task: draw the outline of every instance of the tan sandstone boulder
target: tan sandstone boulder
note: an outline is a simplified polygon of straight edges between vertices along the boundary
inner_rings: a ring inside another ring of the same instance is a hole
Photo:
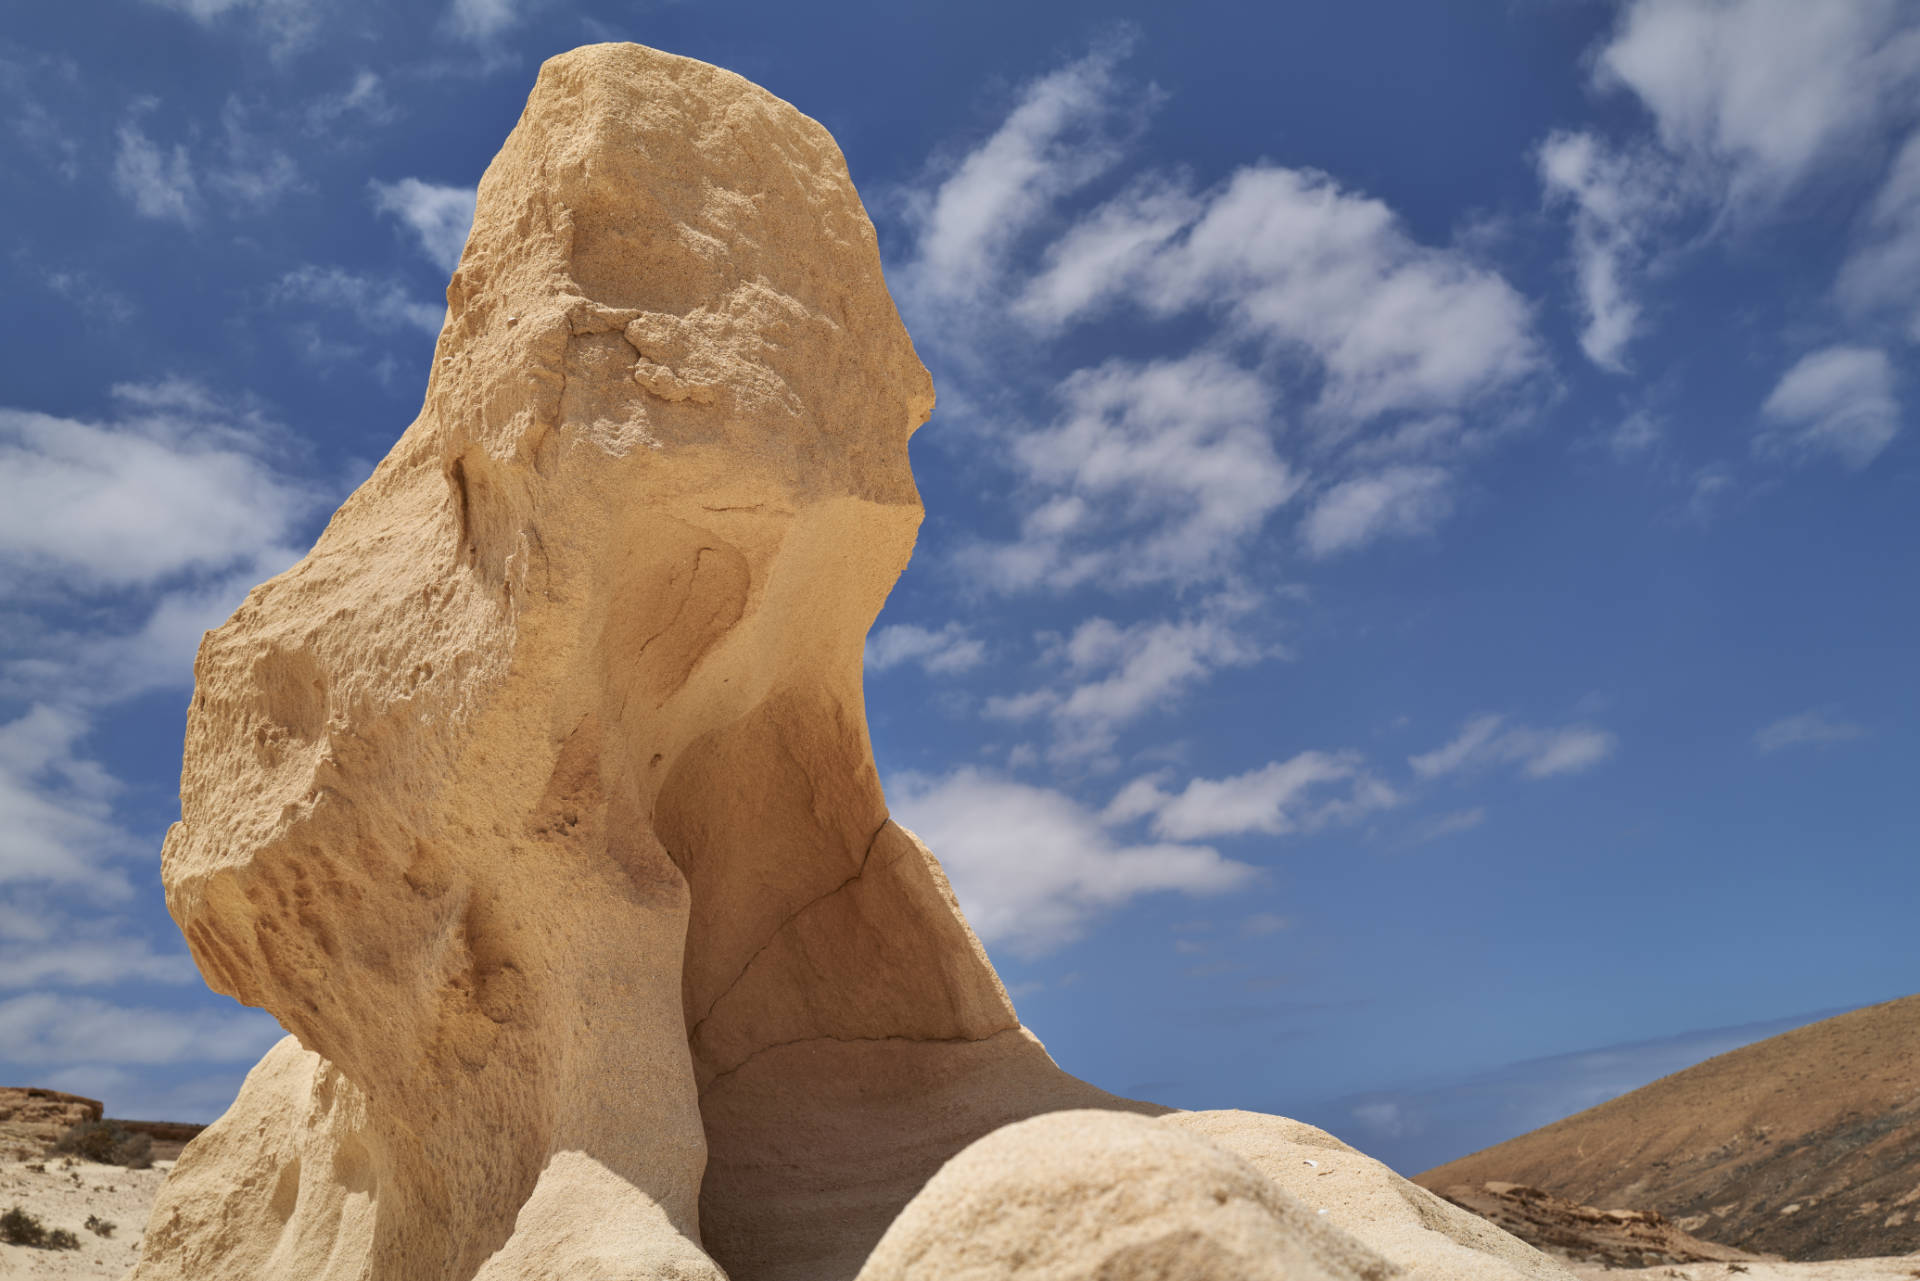
[[[1014,1121],[1076,1109],[1160,1115],[1063,1074],[1020,1022],[931,853],[888,817],[864,726],[863,638],[911,551],[921,511],[906,452],[933,394],[883,283],[874,233],[830,136],[790,106],[727,71],[631,45],[598,45],[547,62],[520,121],[484,177],[420,415],[299,565],[257,589],[199,651],[177,823],[163,853],[169,906],[212,986],[273,1012],[292,1033],[249,1077],[231,1111],[188,1146],[161,1198],[135,1276],[141,1281],[506,1281],[519,1278],[845,1281],[947,1160]],[[1375,1257],[1249,1174],[1233,1137],[1110,1117],[1087,1125],[1082,1185],[1175,1189],[1184,1176],[1227,1191],[1237,1226],[1188,1196],[1155,1221],[1267,1259],[1311,1258],[1330,1277],[1338,1260]]]

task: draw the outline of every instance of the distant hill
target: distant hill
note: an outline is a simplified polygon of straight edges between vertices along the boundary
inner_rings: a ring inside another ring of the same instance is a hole
[[[1418,1175],[1415,1181],[1435,1191],[1495,1181],[1527,1184],[1587,1205],[1659,1211],[1686,1233],[1753,1252],[1807,1260],[1907,1254],[1920,1249],[1920,996],[1912,996],[1815,1023],[1708,1060],[1596,1107]]]

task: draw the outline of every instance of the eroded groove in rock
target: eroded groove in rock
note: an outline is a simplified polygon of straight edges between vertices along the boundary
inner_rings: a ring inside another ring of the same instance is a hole
[[[596,45],[550,60],[481,189],[420,414],[299,565],[257,589],[199,651],[182,780],[182,813],[163,854],[169,906],[212,985],[273,1012],[292,1033],[250,1075],[231,1111],[190,1145],[161,1195],[135,1276],[143,1281],[510,1281],[538,1277],[846,1281],[942,1164],[1006,1124],[1070,1108],[1162,1115],[1067,1076],[1023,1027],[931,852],[888,817],[863,716],[864,636],[910,553],[921,514],[906,441],[932,409],[932,388],[885,290],[873,230],[827,132],[788,105],[724,70],[631,45]],[[1205,1138],[1154,1133],[1137,1147],[1251,1178]],[[1224,1257],[1197,1218],[1181,1259]],[[1298,1219],[1278,1190],[1255,1197],[1281,1225]]]

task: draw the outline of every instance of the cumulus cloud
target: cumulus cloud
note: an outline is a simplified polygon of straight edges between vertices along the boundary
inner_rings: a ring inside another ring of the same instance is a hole
[[[1236,173],[1182,238],[1141,268],[1137,286],[1142,302],[1163,314],[1196,308],[1224,310],[1235,330],[1290,352],[1304,352],[1316,359],[1323,379],[1317,409],[1341,422],[1352,423],[1389,413],[1462,407],[1511,387],[1538,370],[1543,362],[1527,303],[1504,279],[1457,252],[1418,245],[1385,203],[1346,190],[1327,174],[1259,165]]]
[[[21,1064],[88,1063],[157,1065],[190,1062],[245,1062],[255,1060],[283,1034],[271,1018],[259,1011],[232,1012],[126,1007],[87,997],[31,993],[0,1002],[0,1043],[8,1060]]]
[[[1427,412],[1472,404],[1524,382],[1544,365],[1528,304],[1503,278],[1457,251],[1420,245],[1383,202],[1347,190],[1326,173],[1261,164],[1237,171],[1219,190],[1197,197],[1159,178],[1091,212],[1054,245],[1044,270],[1015,305],[1015,313],[1053,329],[1108,302],[1126,300],[1162,316],[1200,310],[1220,315],[1231,334],[1290,355],[1311,356],[1322,380],[1316,410],[1341,428],[1394,412]]]
[[[411,233],[424,255],[448,273],[456,269],[471,229],[477,198],[477,188],[429,183],[411,176],[392,183],[372,182],[370,186],[377,211],[395,217]]]
[[[1786,371],[1761,408],[1762,425],[1755,447],[1766,452],[1806,455],[1831,452],[1854,470],[1867,466],[1899,432],[1900,407],[1894,393],[1892,367],[1885,353],[1877,349],[1837,345],[1808,354]]]
[[[102,766],[77,750],[90,727],[86,716],[72,709],[37,704],[12,721],[0,725],[0,884],[42,883],[73,887],[102,898],[125,899],[132,887],[113,863],[140,851],[139,842],[113,820],[112,801],[120,786]]]
[[[1652,113],[1662,143],[1684,162],[1723,173],[1730,207],[1778,199],[1892,120],[1912,116],[1920,80],[1920,19],[1903,0],[1855,0],[1840,4],[1809,4],[1794,0],[1632,0],[1596,61],[1599,80],[1631,89]]]
[[[116,388],[121,413],[113,420],[92,422],[0,407],[0,554],[10,580],[58,579],[66,588],[101,589],[152,585],[186,573],[227,570],[282,544],[312,515],[318,497],[308,485],[281,472],[271,460],[270,432],[256,417],[220,404],[193,383],[173,382]]]
[[[1469,719],[1455,738],[1430,752],[1408,758],[1415,775],[1423,780],[1506,765],[1516,766],[1524,776],[1535,779],[1585,771],[1610,757],[1618,745],[1613,734],[1587,725],[1571,725],[1552,730],[1510,725],[1499,715],[1481,715]]]
[[[879,629],[868,637],[865,649],[865,669],[870,672],[884,671],[908,662],[914,663],[930,674],[947,675],[971,670],[985,659],[985,645],[958,623],[950,623],[941,629],[933,630],[910,624],[893,625]]]
[[[144,941],[125,937],[87,940],[40,941],[27,945],[0,946],[0,988],[95,985],[135,981],[181,984],[194,982],[198,976],[192,961],[185,953],[157,953]]]
[[[1116,44],[1033,81],[990,137],[937,169],[928,187],[905,197],[912,248],[889,274],[899,284],[905,312],[941,362],[947,419],[1002,438],[1004,456],[1022,482],[1018,537],[965,547],[958,560],[978,582],[1008,592],[1088,584],[1189,584],[1230,580],[1274,514],[1302,490],[1310,463],[1323,488],[1391,458],[1447,456],[1513,420],[1545,383],[1548,364],[1527,299],[1463,248],[1422,244],[1391,208],[1325,173],[1265,163],[1243,167],[1206,190],[1168,169],[1126,170],[1129,143],[1157,94],[1121,78]],[[1104,317],[1164,332],[1172,323],[1204,334],[1184,355],[1097,359],[1051,384],[1058,415],[1034,429],[1011,422],[1009,385],[1083,327]],[[1423,530],[1447,512],[1436,485],[1378,512],[1372,532]],[[1082,197],[1095,179],[1120,179],[1118,192],[1092,204]]]
[[[1054,203],[1110,169],[1123,155],[1114,133],[1120,111],[1117,66],[1127,49],[1124,43],[1114,41],[1026,86],[1002,124],[985,141],[947,167],[930,191],[913,195],[909,215],[915,231],[914,255],[893,275],[909,309],[947,316],[990,295],[1002,283],[1016,242],[1049,212]]]
[[[1004,590],[1070,586],[1093,579],[1130,584],[1198,581],[1222,575],[1272,511],[1286,503],[1301,485],[1293,470],[1277,456],[1269,435],[1275,411],[1273,394],[1262,378],[1210,352],[1144,363],[1116,359],[1069,376],[1056,391],[1064,412],[1050,427],[1021,436],[1013,444],[1013,461],[1039,500],[1030,508],[1015,542],[971,546],[960,557],[984,582]]]
[[[1756,732],[1753,743],[1760,752],[1769,753],[1796,746],[1810,746],[1823,747],[1860,738],[1867,732],[1863,726],[1837,718],[1830,710],[1812,709],[1773,722]]]
[[[1302,524],[1301,533],[1308,552],[1317,559],[1352,550],[1387,535],[1412,536],[1429,533],[1452,511],[1452,477],[1440,467],[1403,465],[1355,477],[1332,486],[1319,497]]]
[[[1391,787],[1367,771],[1358,752],[1307,751],[1244,774],[1217,780],[1193,778],[1178,792],[1161,790],[1162,775],[1135,780],[1119,792],[1105,814],[1110,821],[1122,821],[1151,815],[1151,830],[1159,836],[1180,841],[1254,833],[1285,835],[1358,819],[1368,813],[1396,805],[1401,799]]]
[[[1180,621],[1150,620],[1124,625],[1099,617],[1087,620],[1050,648],[1046,659],[1060,671],[1053,684],[1019,695],[989,698],[986,710],[990,717],[1018,721],[1046,715],[1056,732],[1055,757],[1065,760],[1107,751],[1121,727],[1170,704],[1187,690],[1221,668],[1249,665],[1278,653],[1248,636],[1232,605],[1219,605],[1210,613]]]
[[[1017,953],[1031,958],[1077,939],[1097,917],[1141,895],[1170,892],[1198,895],[1220,894],[1250,883],[1257,874],[1252,867],[1226,859],[1211,847],[1176,843],[1128,844],[1116,839],[1099,817],[1064,794],[964,768],[944,776],[902,775],[890,781],[888,791],[895,816],[937,850],[968,920],[987,943],[1004,942]]]

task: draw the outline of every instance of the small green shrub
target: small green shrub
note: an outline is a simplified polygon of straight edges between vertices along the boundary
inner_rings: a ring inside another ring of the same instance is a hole
[[[89,1215],[84,1224],[85,1229],[103,1238],[108,1238],[112,1236],[117,1227],[116,1223],[102,1219],[94,1215]]]
[[[58,1250],[78,1250],[81,1244],[77,1236],[70,1231],[63,1229],[53,1229],[47,1233],[46,1248]]]
[[[69,1128],[54,1145],[54,1151],[73,1154],[97,1163],[117,1165],[132,1169],[143,1169],[151,1167],[151,1138],[143,1133],[133,1133],[109,1121],[83,1121]]]

